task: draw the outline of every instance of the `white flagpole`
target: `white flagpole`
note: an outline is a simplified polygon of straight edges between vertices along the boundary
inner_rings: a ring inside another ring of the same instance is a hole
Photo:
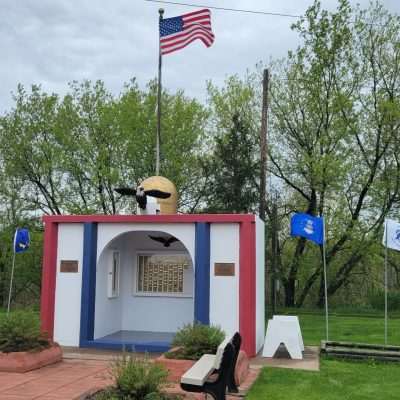
[[[326,329],[326,341],[329,341],[329,327],[328,308],[328,297],[327,282],[327,278],[326,257],[326,246],[325,244],[326,240],[325,219],[324,217],[323,220],[323,258],[324,278],[325,302],[325,309]]]
[[[14,272],[15,264],[15,254],[16,256],[15,249],[15,244],[16,234],[15,232],[13,243],[13,257],[11,275],[10,284],[7,309],[7,313],[8,315],[10,311],[11,299],[13,283]]]
[[[162,100],[161,102],[162,90],[162,64],[161,43],[159,37],[159,53],[158,76],[158,80],[157,103],[157,125],[156,148],[156,175],[158,176],[160,173],[160,158],[161,136],[161,120],[162,116],[161,112]],[[163,19],[164,9],[160,8],[159,11],[159,24]]]
[[[384,275],[385,297],[385,333],[384,335],[385,345],[387,345],[388,327],[388,276],[387,272],[388,252],[388,231],[387,220],[385,220],[385,256]]]

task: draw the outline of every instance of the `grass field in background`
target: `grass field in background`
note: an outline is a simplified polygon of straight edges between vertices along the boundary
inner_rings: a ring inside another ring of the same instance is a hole
[[[321,371],[315,372],[277,368],[264,368],[248,395],[247,400],[382,400],[400,399],[400,364],[376,363],[369,361],[361,362],[327,359],[321,357]],[[383,313],[369,310],[365,311],[347,310],[335,310],[329,316],[330,340],[380,344],[384,344],[384,322]],[[279,310],[276,314],[298,315],[305,344],[310,345],[320,345],[321,340],[325,339],[325,315],[320,310],[316,311],[292,309]],[[389,320],[388,343],[394,345],[400,345],[400,315],[392,315]]]
[[[336,312],[332,312],[329,317],[329,340],[342,341],[357,342],[373,344],[384,344],[384,320],[383,313],[362,313],[358,316],[353,313],[346,313],[342,311],[340,313]],[[282,314],[295,315],[299,316],[300,323],[304,341],[306,345],[320,345],[321,340],[325,340],[325,315],[320,312],[306,312],[290,309],[292,310],[278,310]],[[400,345],[400,315],[390,315],[388,323],[388,344],[395,345]]]
[[[366,400],[398,400],[400,396],[400,364],[388,364],[365,362],[353,362],[322,359],[320,372],[314,372],[276,368],[264,368],[259,377],[246,398],[248,400]]]

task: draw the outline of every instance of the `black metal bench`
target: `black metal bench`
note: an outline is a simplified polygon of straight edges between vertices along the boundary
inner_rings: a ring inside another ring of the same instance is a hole
[[[206,393],[211,395],[216,400],[225,400],[226,388],[229,392],[238,393],[238,388],[235,382],[234,375],[237,360],[241,344],[241,338],[239,333],[236,333],[231,340],[225,339],[218,348],[216,355],[207,354],[202,356],[181,378],[181,388],[186,391],[191,392]]]

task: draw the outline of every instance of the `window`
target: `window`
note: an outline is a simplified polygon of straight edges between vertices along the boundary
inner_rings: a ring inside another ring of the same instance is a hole
[[[112,257],[111,264],[109,269],[108,292],[108,297],[111,298],[118,297],[119,295],[119,285],[120,263],[120,254],[117,250],[112,252]]]
[[[138,259],[136,279],[136,293],[161,294],[183,294],[185,290],[184,285],[185,278],[184,280],[185,270],[189,269],[190,261],[188,256],[175,254],[171,255],[167,254],[159,254],[157,255],[151,254],[139,255]]]

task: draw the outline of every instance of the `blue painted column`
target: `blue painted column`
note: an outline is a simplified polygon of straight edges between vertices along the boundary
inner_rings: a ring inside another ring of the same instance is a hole
[[[210,223],[196,223],[195,234],[195,283],[194,306],[194,321],[209,325],[210,305]]]
[[[84,223],[83,252],[82,280],[81,303],[80,337],[80,346],[84,346],[86,341],[92,341],[94,337],[95,300],[96,284],[96,269],[97,247],[97,223]]]

